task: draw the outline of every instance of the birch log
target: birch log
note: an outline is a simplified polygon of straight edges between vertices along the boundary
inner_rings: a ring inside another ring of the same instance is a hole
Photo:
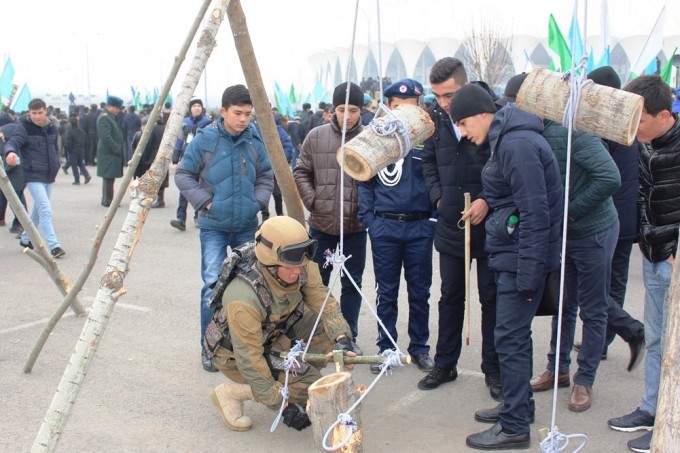
[[[195,56],[182,85],[181,91],[170,118],[157,157],[148,173],[133,184],[132,199],[129,212],[113,251],[87,320],[32,447],[32,452],[51,452],[55,449],[88,369],[111,315],[115,303],[125,291],[123,284],[129,268],[129,264],[153,199],[168,171],[172,149],[183,114],[187,108],[189,99],[197,86],[200,76],[215,45],[215,37],[226,11],[228,0],[221,0],[221,5],[214,10],[198,42]],[[170,89],[211,1],[204,0],[163,88],[149,121],[154,125],[162,103]]]
[[[316,443],[322,451],[323,439],[328,429],[336,422],[338,415],[345,412],[350,408],[365,389],[361,386],[355,386],[350,372],[339,372],[322,377],[310,386],[308,390],[309,399],[307,409],[312,425],[314,438]],[[346,453],[363,452],[363,430],[361,424],[360,410],[361,404],[350,415],[356,424],[354,432],[347,443],[337,450]],[[350,427],[338,423],[326,440],[326,445],[330,447],[340,445],[349,435]]]
[[[680,387],[677,382],[680,375],[680,265],[674,263],[668,302],[667,325],[665,329],[666,337],[662,341],[663,346],[662,355],[661,372],[655,421],[651,446],[651,453],[663,453],[673,451],[680,451]]]
[[[635,139],[643,106],[643,98],[635,94],[590,82],[582,86],[574,125],[575,129],[591,133],[629,146]],[[537,68],[528,75],[517,94],[516,105],[520,109],[557,122],[562,123],[565,110],[570,94],[570,82],[562,80],[561,74],[542,68]]]
[[[227,12],[237,51],[252,99],[255,110],[258,115],[258,121],[268,155],[289,216],[295,219],[305,226],[304,211],[302,201],[292,175],[291,167],[286,160],[271,110],[270,105],[255,55],[242,6],[238,0],[232,0]]]
[[[367,126],[363,131],[344,145],[344,167],[342,156],[342,148],[337,153],[337,160],[339,164],[349,176],[360,181],[367,181],[377,174],[380,170],[393,163],[397,162],[402,156],[399,140],[396,135],[384,136],[377,135],[371,127]],[[417,106],[403,104],[393,108],[392,113],[403,122],[410,139],[410,149],[423,142],[434,133],[434,125],[428,113]],[[411,149],[405,150],[403,154],[407,153]]]
[[[31,250],[25,247],[24,252],[33,258],[45,269],[57,286],[62,295],[67,295],[72,287],[70,281],[61,271],[46,246],[39,232],[21,203],[12,186],[1,162],[0,163],[0,189],[5,196],[10,207],[29,236],[30,241],[34,245],[35,249]],[[86,311],[79,300],[74,296],[70,298],[64,310],[70,306],[73,312],[79,316],[84,315]]]

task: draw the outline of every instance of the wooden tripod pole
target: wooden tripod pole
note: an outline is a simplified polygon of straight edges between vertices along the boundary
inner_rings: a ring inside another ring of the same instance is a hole
[[[466,345],[469,345],[470,335],[470,277],[471,255],[471,222],[469,216],[465,222],[465,289],[466,307],[465,311],[466,321]],[[464,208],[466,213],[470,208],[471,202],[470,193],[466,192],[464,195]]]
[[[270,106],[250,37],[244,13],[239,0],[232,0],[227,10],[227,14],[243,71],[258,119],[259,126],[272,167],[286,206],[288,215],[305,225],[303,204],[292,175],[291,169],[285,157]]]

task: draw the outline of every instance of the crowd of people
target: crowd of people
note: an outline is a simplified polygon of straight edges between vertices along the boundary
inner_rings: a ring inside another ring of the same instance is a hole
[[[246,86],[236,84],[224,90],[218,115],[207,117],[201,99],[192,98],[173,151],[174,180],[181,193],[172,227],[186,232],[188,204],[192,206],[200,240],[202,286],[199,299],[201,364],[206,371],[224,373],[232,382],[217,386],[210,397],[225,424],[238,432],[250,429],[253,422],[244,413],[243,401],[254,400],[276,410],[284,403],[283,423],[300,431],[311,424],[305,408],[308,387],[320,376],[317,365],[303,365],[289,378],[282,367],[281,354],[311,334],[316,315],[323,310],[313,342],[317,353],[340,348],[349,355],[363,354],[357,343],[368,238],[376,283],[378,324],[374,352],[385,355],[396,347],[400,276],[403,268],[408,297],[408,351],[415,365],[425,373],[416,386],[428,392],[457,379],[466,307],[466,220],[471,224],[470,256],[476,263],[482,338],[481,368],[494,407],[477,410],[475,420],[493,426],[466,438],[468,447],[489,450],[531,447],[530,425],[535,417],[534,392],[572,386],[568,409],[580,413],[592,407],[597,368],[617,334],[630,346],[629,372],[644,361],[645,390],[638,409],[607,421],[612,430],[646,432],[627,444],[635,452],[649,451],[655,418],[668,309],[670,278],[677,247],[680,207],[674,194],[680,191],[680,122],[673,110],[674,92],[657,76],[640,76],[623,87],[613,68],[602,67],[587,75],[593,82],[640,95],[645,101],[635,144],[627,146],[583,132],[570,133],[566,127],[518,109],[514,101],[527,74],[514,76],[499,99],[484,81],[469,82],[462,61],[448,57],[435,62],[428,77],[432,92],[427,100],[421,82],[405,78],[384,87],[385,108],[394,109],[401,105],[427,106],[435,134],[369,179],[359,182],[344,173],[335,156],[342,143],[362,133],[374,121],[370,88],[345,81],[334,88],[331,105],[321,102],[315,112],[308,103],[293,119],[272,110],[284,153],[308,216],[308,228],[285,216],[280,194]],[[4,111],[0,117],[5,168],[23,204],[25,187],[33,200],[31,216],[55,259],[65,255],[53,226],[50,199],[57,172],[72,170],[75,184],[92,180],[86,165],[96,163],[102,182],[102,206],[112,204],[115,178],[120,178],[148,122],[148,112],[125,111],[121,99],[111,95],[101,108],[74,109],[66,120],[35,98],[23,119]],[[531,325],[545,289],[547,276],[559,269],[563,259],[565,271],[561,348],[556,350],[558,322],[554,317],[546,369],[534,377]],[[643,254],[644,321],[636,320],[623,309],[631,251],[637,241]],[[430,356],[429,329],[433,248],[439,253],[441,289],[435,357]],[[169,111],[156,123],[135,175],[146,173],[157,154]],[[323,306],[332,270],[328,263],[340,253],[351,258],[343,262],[340,297]],[[23,247],[34,247],[16,219],[12,227]],[[152,207],[163,208],[167,176]],[[575,341],[576,315],[583,321],[581,341]],[[569,190],[565,193],[567,156],[571,156]],[[570,373],[572,347],[576,351],[577,373]],[[269,216],[269,202],[274,194],[276,216]],[[66,166],[59,161],[62,147],[68,157]],[[380,373],[386,364],[375,364],[370,371]],[[566,255],[561,257],[562,240],[566,241]]]

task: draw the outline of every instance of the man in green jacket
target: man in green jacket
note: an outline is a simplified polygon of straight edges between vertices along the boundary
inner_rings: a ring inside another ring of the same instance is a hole
[[[110,206],[114,196],[114,180],[123,176],[124,156],[124,143],[122,130],[117,120],[117,117],[123,106],[123,100],[115,96],[109,96],[107,100],[106,110],[99,115],[96,125],[98,138],[97,153],[97,175],[103,179],[101,204],[106,207]]]

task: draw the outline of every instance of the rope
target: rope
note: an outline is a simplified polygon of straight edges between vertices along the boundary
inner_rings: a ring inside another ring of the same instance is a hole
[[[581,439],[582,443],[571,453],[576,453],[582,450],[587,445],[587,436],[583,434],[564,435],[558,432],[556,426],[553,431],[549,432],[546,438],[539,443],[540,453],[548,453],[565,451],[570,441],[576,439]]]
[[[381,355],[385,358],[381,366],[381,371],[369,386],[346,412],[339,414],[335,422],[327,429],[323,438],[322,445],[325,451],[335,451],[341,448],[347,444],[356,430],[357,425],[350,415],[353,410],[355,410],[384,374],[390,371],[392,366],[404,366],[400,359],[400,352],[393,350],[385,350]],[[327,445],[328,437],[335,427],[341,424],[350,428],[347,435],[340,444],[332,446]]]
[[[559,433],[556,425],[557,395],[559,372],[559,362],[561,343],[563,310],[566,255],[566,243],[568,222],[562,222],[562,233],[560,279],[560,291],[558,308],[556,337],[553,391],[551,422],[551,427],[547,437],[540,443],[541,453],[556,453],[564,450],[570,438],[584,437],[584,442],[575,452],[579,451],[587,441],[587,437],[583,434],[564,435]],[[563,124],[568,130],[567,145],[566,168],[563,211],[565,216],[568,212],[569,208],[570,176],[571,172],[572,140],[573,128],[578,108],[582,87],[591,81],[586,79],[586,71],[588,56],[587,51],[576,66],[563,75],[563,80],[570,81],[570,92],[563,118]],[[574,4],[578,12],[578,0]],[[554,445],[557,441],[561,445]]]
[[[399,183],[402,174],[403,164],[403,158],[407,155],[411,148],[408,131],[403,121],[393,114],[391,110],[381,102],[370,125],[375,134],[382,137],[392,137],[396,138],[400,150],[399,155],[400,159],[394,164],[394,168],[390,170],[386,167],[378,172],[378,177],[383,184],[388,187],[392,187]]]
[[[281,406],[279,411],[270,429],[270,432],[274,432],[278,426],[284,410],[287,405],[290,395],[289,388],[288,390],[289,374],[292,373],[294,377],[297,375],[297,371],[300,367],[300,363],[296,357],[303,353],[303,349],[306,352],[304,340],[297,340],[295,346],[291,348],[283,362],[283,366],[285,373],[285,379],[284,386],[279,390],[283,398]]]

